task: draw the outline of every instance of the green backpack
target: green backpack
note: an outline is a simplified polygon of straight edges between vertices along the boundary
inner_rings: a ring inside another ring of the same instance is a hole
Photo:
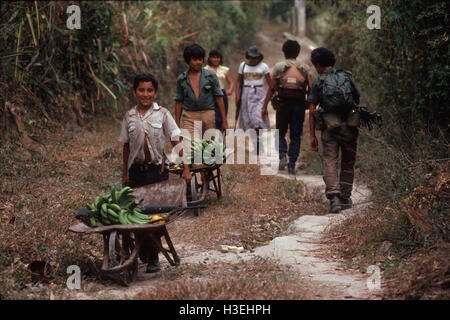
[[[327,73],[320,75],[320,86],[322,95],[320,103],[322,109],[326,112],[340,114],[348,114],[353,109],[355,104],[353,94],[352,75],[350,72],[342,70],[334,70],[330,73]]]

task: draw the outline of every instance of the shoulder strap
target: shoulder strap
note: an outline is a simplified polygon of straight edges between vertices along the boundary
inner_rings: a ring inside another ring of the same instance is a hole
[[[245,61],[242,69],[241,85],[241,87],[242,87],[244,80],[244,76],[245,68],[247,64],[246,65]]]

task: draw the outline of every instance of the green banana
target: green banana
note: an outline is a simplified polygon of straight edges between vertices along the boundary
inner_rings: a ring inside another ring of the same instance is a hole
[[[100,214],[102,218],[108,218],[108,206],[105,202],[105,204],[103,204],[101,210],[100,209]]]
[[[101,196],[97,196],[94,201],[94,206],[98,209],[100,209],[102,204],[104,201],[103,197]]]
[[[103,212],[107,213],[108,208],[108,204],[107,203],[103,203],[101,207],[101,212]]]
[[[120,206],[118,204],[114,203],[113,203],[109,205],[109,208],[113,210],[117,213],[121,210]]]
[[[125,192],[123,193],[128,193],[133,192],[133,189],[131,187],[127,186],[120,190],[121,191]]]
[[[97,227],[97,222],[96,220],[92,215],[89,219],[89,223],[91,227]]]
[[[108,208],[107,212],[111,218],[111,216],[113,217],[117,217],[118,219],[119,215],[116,211],[115,211],[110,208]]]
[[[95,227],[99,227],[105,225],[97,219],[95,217],[91,216],[89,221],[90,221],[91,226]]]
[[[119,218],[120,224],[129,224],[129,222],[126,216],[127,212],[126,210],[121,210],[119,213]]]
[[[117,202],[121,202],[122,198],[128,191],[129,190],[133,191],[130,187],[126,186],[127,187],[122,188],[119,192],[117,196]]]
[[[114,186],[111,188],[111,192],[110,192],[112,200],[112,203],[116,203],[117,201],[116,194],[116,190]]]
[[[148,220],[148,221],[150,220],[149,216],[146,215],[135,211],[133,211],[133,215],[142,220]]]
[[[150,221],[146,221],[142,220],[131,214],[130,213],[127,217],[130,222],[138,224],[144,224],[149,222]]]
[[[121,210],[122,209],[127,209],[135,202],[133,201],[128,201],[126,202],[120,203]]]
[[[120,221],[118,216],[116,217],[110,216],[109,218],[113,223],[114,224],[120,224]]]
[[[101,225],[120,224],[126,224],[137,223],[141,224],[149,222],[149,218],[147,215],[143,214],[132,188],[127,186],[119,190],[114,186],[112,185],[110,193],[103,193],[95,198],[93,204],[87,204],[86,206],[91,212],[91,216],[88,221],[91,225],[96,227]]]
[[[105,218],[102,218],[101,221],[104,225],[110,225],[114,223],[109,218],[109,217]]]

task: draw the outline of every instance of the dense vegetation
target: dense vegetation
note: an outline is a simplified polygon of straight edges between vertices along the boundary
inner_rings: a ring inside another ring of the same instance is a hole
[[[0,2],[1,23],[0,50],[1,67],[0,78],[0,129],[8,135],[14,136],[19,131],[32,132],[51,123],[70,118],[79,122],[88,114],[107,114],[123,106],[128,107],[125,102],[130,93],[130,82],[135,72],[153,72],[161,81],[160,100],[170,108],[172,104],[175,77],[186,68],[181,53],[187,43],[198,42],[207,50],[215,47],[223,51],[225,55],[231,52],[231,48],[240,44],[247,44],[254,30],[255,18],[263,6],[246,2],[238,3],[226,1],[142,2],[106,2],[91,1],[73,2],[81,7],[81,29],[70,30],[65,26],[70,14],[65,12],[70,2]]]
[[[440,240],[448,244],[450,231],[449,182],[450,127],[449,122],[449,95],[448,84],[450,80],[448,23],[449,25],[449,1],[400,1],[382,0],[377,3],[381,10],[381,28],[369,30],[365,24],[370,15],[365,11],[372,1],[342,1],[320,0],[310,2],[310,30],[315,31],[316,41],[337,53],[337,67],[351,70],[364,95],[384,118],[383,127],[370,132],[363,130],[360,138],[357,167],[374,191],[374,197],[381,200],[363,224],[347,231],[354,234],[352,242],[356,251],[373,254],[368,248],[376,248],[384,241],[389,241],[404,258],[418,248],[446,247],[437,244]],[[426,287],[431,285],[434,273],[429,270],[429,274]],[[448,264],[443,264],[441,278],[448,271]]]
[[[263,16],[285,22],[292,13],[293,1],[252,2],[248,1],[104,1],[66,2],[62,1],[0,2],[0,124],[2,148],[0,162],[3,178],[0,184],[1,196],[16,194],[14,208],[18,213],[16,224],[27,228],[24,207],[46,207],[35,199],[16,199],[31,177],[41,177],[43,172],[60,173],[66,165],[65,160],[43,166],[44,156],[37,154],[27,159],[27,165],[22,167],[23,154],[15,149],[30,144],[45,130],[59,130],[69,122],[85,123],[128,107],[130,98],[130,82],[136,72],[145,71],[153,72],[160,81],[159,99],[169,109],[173,103],[175,77],[187,67],[182,58],[183,48],[189,43],[198,42],[207,50],[215,47],[221,50],[227,60],[235,49],[247,47],[257,27],[257,18]],[[316,42],[333,50],[337,56],[337,67],[351,70],[362,91],[384,119],[383,127],[372,131],[361,130],[357,169],[373,190],[375,199],[380,198],[360,224],[348,225],[346,246],[353,255],[356,251],[369,255],[384,241],[391,242],[399,257],[406,257],[417,248],[431,248],[441,242],[449,244],[450,222],[448,164],[450,135],[448,103],[449,97],[449,5],[447,1],[381,0],[376,4],[381,8],[381,29],[370,30],[366,27],[368,0],[357,1],[307,0],[307,32]],[[49,253],[40,247],[45,242],[36,235],[30,246],[30,239],[20,234],[18,226],[9,236],[4,232],[5,239],[18,239],[14,248],[5,241],[0,260],[1,266],[11,266],[19,248],[28,248],[30,252],[19,253],[25,256],[38,256],[47,260]],[[70,3],[79,4],[82,13],[81,30],[70,30],[66,27],[67,9]],[[82,180],[84,184],[96,183],[98,188],[104,188],[110,181],[103,182],[90,175]],[[448,277],[448,261],[438,268],[442,274],[438,278]],[[61,242],[62,250],[71,251],[72,247]],[[108,148],[102,156],[106,159],[113,153]],[[70,176],[64,173],[67,184]]]

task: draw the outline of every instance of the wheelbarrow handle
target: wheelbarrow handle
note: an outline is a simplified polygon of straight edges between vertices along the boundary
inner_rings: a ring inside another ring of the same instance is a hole
[[[189,206],[185,207],[179,206],[142,206],[141,209],[143,214],[153,214],[170,212],[170,211],[178,209],[192,209],[203,208],[207,208],[207,205],[197,205],[195,206]]]

